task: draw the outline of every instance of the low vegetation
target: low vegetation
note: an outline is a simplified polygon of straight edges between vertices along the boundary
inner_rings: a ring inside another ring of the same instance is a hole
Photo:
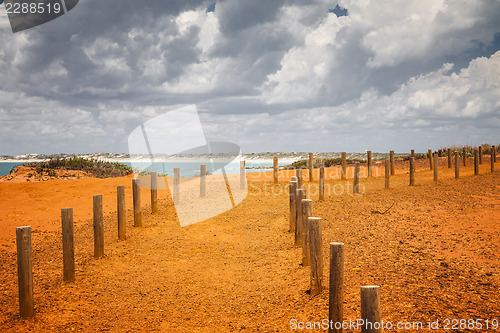
[[[35,169],[38,174],[46,173],[50,176],[55,176],[54,170],[79,170],[89,172],[95,177],[99,178],[118,177],[124,176],[132,173],[132,169],[126,165],[116,162],[106,162],[94,159],[88,159],[80,157],[72,157],[70,158],[53,158],[47,161],[26,163],[24,165]]]

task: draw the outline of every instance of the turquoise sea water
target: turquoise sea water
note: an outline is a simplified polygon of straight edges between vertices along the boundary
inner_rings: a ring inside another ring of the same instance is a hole
[[[22,165],[24,163],[16,162],[0,162],[0,176],[8,175],[14,166],[15,167]]]

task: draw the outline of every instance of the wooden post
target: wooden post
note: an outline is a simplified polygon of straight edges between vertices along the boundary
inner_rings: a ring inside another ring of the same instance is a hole
[[[434,181],[438,181],[438,153],[434,153]]]
[[[206,195],[206,165],[200,165],[200,197],[205,197]]]
[[[361,286],[361,318],[363,321],[363,325],[361,331],[363,333],[377,333],[382,332],[381,327],[380,295],[379,286]]]
[[[158,212],[157,197],[157,172],[151,172],[151,204],[152,214],[156,214]]]
[[[93,217],[94,239],[94,257],[99,258],[104,256],[104,233],[103,216],[102,195],[93,195]]]
[[[302,222],[303,238],[302,243],[303,241],[302,250],[303,258],[302,263],[303,267],[310,266],[310,259],[309,228],[308,223],[309,223],[308,219],[312,214],[312,200],[308,199],[302,199]]]
[[[433,158],[432,154],[432,150],[430,148],[428,151],[428,156],[429,160],[430,170],[433,170],[433,162],[432,158]]]
[[[289,227],[289,231],[295,233],[296,219],[296,212],[297,206],[296,202],[297,186],[297,181],[290,181],[289,186],[289,194],[290,206]]]
[[[302,228],[303,224],[302,219],[302,199],[306,199],[306,190],[304,189],[298,188],[296,192],[296,215],[295,236],[295,245],[298,246],[302,246],[303,231]]]
[[[385,187],[387,190],[390,186],[390,162],[389,160],[385,160]]]
[[[329,333],[342,333],[343,313],[343,304],[344,266],[344,243],[330,243],[330,261],[329,284],[329,318],[330,324]],[[340,323],[340,329],[335,328],[335,323]]]
[[[31,226],[25,226],[21,227],[17,227],[16,230],[17,255],[18,277],[19,302],[20,316],[23,317],[32,317],[34,314],[33,287],[32,253],[31,232]]]
[[[414,159],[412,156],[410,159],[410,186],[414,186],[415,184],[415,170]]]
[[[324,166],[321,166],[320,169],[319,190],[319,200],[324,200],[324,173],[325,169]]]
[[[353,193],[355,194],[359,194],[359,177],[360,165],[361,164],[357,163],[355,165],[354,175],[353,188]]]
[[[368,177],[371,177],[372,175],[372,153],[371,151],[367,151],[367,165],[368,173]]]
[[[133,179],[133,200],[134,222],[134,227],[142,227],[142,215],[141,206],[140,185],[140,179]]]
[[[449,148],[447,149],[448,163],[448,168],[451,168],[452,166],[452,157],[451,148]]]
[[[495,167],[494,160],[495,150],[495,146],[492,146],[491,149],[491,154],[490,158],[491,166],[491,172],[494,172],[494,165]]]
[[[314,157],[313,153],[309,153],[309,180],[310,182],[314,182]]]
[[[278,184],[278,157],[275,156],[273,159],[273,174],[274,184]]]
[[[341,179],[345,180],[347,177],[347,167],[346,156],[346,152],[342,152],[341,155]]]
[[[310,254],[310,292],[311,296],[315,296],[321,293],[323,289],[323,264],[322,245],[322,241],[321,218],[315,217],[308,217],[309,225]]]
[[[478,149],[476,148],[474,148],[474,174],[477,175],[479,174],[479,166]]]
[[[390,170],[391,176],[395,175],[395,167],[394,156],[394,152],[392,149],[390,152]]]
[[[479,164],[482,164],[483,162],[483,157],[482,146],[480,146],[478,147],[479,155]]]
[[[245,189],[246,182],[245,165],[245,161],[240,161],[240,189]]]
[[[466,147],[463,147],[463,166],[466,167],[467,163],[467,151]]]
[[[455,151],[455,178],[458,179],[459,177],[459,152],[457,151]]]
[[[298,185],[297,189],[302,188],[303,184],[302,169],[300,168],[298,169],[296,169],[296,174]]]
[[[174,190],[173,197],[174,203],[178,203],[180,199],[179,189],[180,185],[180,168],[174,168]]]
[[[121,241],[126,239],[126,217],[125,194],[125,186],[121,185],[117,187],[117,205],[118,227],[118,237]]]
[[[415,157],[415,150],[413,149],[411,149],[411,152],[410,157],[416,158]]]
[[[62,234],[63,260],[63,280],[67,282],[71,282],[75,281],[75,271],[74,248],[74,233],[73,212],[73,208],[61,208]]]

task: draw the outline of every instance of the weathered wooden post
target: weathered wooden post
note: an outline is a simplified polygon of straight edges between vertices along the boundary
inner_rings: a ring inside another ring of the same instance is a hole
[[[344,243],[330,243],[330,261],[329,284],[329,320],[330,322],[329,333],[340,333],[344,330],[342,328],[343,320],[343,298],[344,290],[343,292],[344,278]]]
[[[413,149],[411,149],[411,152],[410,157],[416,158],[415,157],[415,150]]]
[[[126,239],[126,218],[125,195],[125,186],[121,185],[117,187],[117,206],[118,228],[118,237],[121,241]]]
[[[289,192],[290,208],[289,231],[295,233],[296,219],[296,212],[297,206],[296,202],[297,186],[297,181],[292,180],[289,184]]]
[[[206,195],[206,165],[200,165],[200,197],[205,197]]]
[[[361,318],[363,321],[361,332],[366,333],[377,333],[381,332],[381,322],[380,299],[380,295],[379,286],[361,286]]]
[[[104,233],[103,216],[102,195],[93,195],[93,217],[94,239],[94,257],[99,258],[104,256]]]
[[[392,149],[390,152],[390,170],[391,176],[395,175],[395,167],[394,156],[394,152]]]
[[[151,172],[151,204],[152,214],[156,214],[158,212],[157,195],[157,172]]]
[[[371,177],[372,175],[372,153],[371,151],[367,151],[367,165],[368,173],[368,177]]]
[[[303,187],[303,183],[302,170],[301,168],[297,169],[296,170],[296,174],[298,185],[298,189]]]
[[[479,164],[482,164],[483,162],[483,155],[482,146],[480,146],[478,147],[479,155]]]
[[[479,174],[479,166],[478,149],[476,148],[474,148],[474,174],[477,175]]]
[[[459,177],[459,152],[457,151],[455,151],[455,178],[458,179]]]
[[[447,149],[448,163],[448,168],[451,168],[452,166],[452,155],[451,148],[449,148]]]
[[[179,189],[180,185],[180,168],[174,168],[174,187],[173,200],[175,204],[179,203],[180,197],[180,193]]]
[[[346,156],[346,152],[342,152],[341,155],[341,179],[345,180],[347,177],[347,165]]]
[[[463,147],[463,166],[466,167],[467,163],[467,148],[465,147]]]
[[[490,158],[491,166],[491,172],[494,172],[494,165],[495,167],[494,160],[495,150],[495,146],[492,146],[491,149],[491,154]]]
[[[308,219],[312,214],[312,199],[302,199],[302,224],[303,236],[302,243],[303,241],[302,250],[303,258],[302,263],[303,267],[310,266],[310,259],[309,228],[308,223],[309,223]]]
[[[303,231],[302,228],[303,224],[302,219],[302,199],[306,199],[306,190],[304,189],[298,188],[296,192],[296,215],[295,236],[295,245],[298,246],[302,246]]]
[[[430,148],[428,151],[428,156],[430,168],[430,170],[433,170],[433,162],[432,158],[433,158],[432,150]]]
[[[278,157],[275,156],[273,159],[273,174],[274,184],[278,184]]]
[[[387,190],[390,186],[390,164],[389,160],[385,160],[385,187]]]
[[[324,200],[324,174],[325,170],[324,166],[321,166],[320,169],[319,190],[319,200]]]
[[[245,165],[245,161],[240,161],[240,189],[245,189],[246,183]]]
[[[357,163],[355,165],[354,175],[353,188],[353,193],[355,194],[359,194],[359,177],[360,165],[361,164]]]
[[[412,156],[410,159],[410,186],[414,186],[415,184],[415,170],[414,159]]]
[[[140,179],[133,179],[133,200],[134,222],[134,227],[142,227],[142,217],[140,189]]]
[[[32,317],[34,313],[33,286],[32,254],[31,231],[31,226],[25,226],[21,227],[17,227],[16,230],[17,257],[18,277],[19,304],[20,314],[21,317]]]
[[[438,153],[434,153],[434,181],[438,181]]]
[[[309,180],[310,182],[314,182],[314,157],[313,153],[309,153]]]
[[[309,228],[310,250],[310,267],[311,271],[310,278],[310,291],[311,297],[320,294],[323,289],[323,276],[322,241],[321,218],[315,217],[309,217]]]
[[[74,233],[73,212],[73,208],[61,208],[62,234],[63,260],[63,280],[67,282],[71,282],[75,281],[75,271],[74,248]]]

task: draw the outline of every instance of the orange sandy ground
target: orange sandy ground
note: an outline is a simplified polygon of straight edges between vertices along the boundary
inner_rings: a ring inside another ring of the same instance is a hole
[[[301,249],[293,246],[293,235],[289,233],[287,182],[294,172],[281,170],[278,185],[272,185],[272,173],[248,174],[249,196],[236,208],[203,222],[180,229],[169,191],[159,191],[159,214],[149,214],[149,190],[143,190],[144,228],[133,228],[132,213],[128,211],[127,241],[118,241],[116,229],[116,185],[126,185],[127,207],[131,207],[131,177],[104,179],[51,180],[37,183],[0,183],[0,224],[0,331],[68,331],[102,331],[229,332],[233,331],[289,332],[291,320],[318,321],[328,316],[328,290],[315,297],[309,296],[309,267],[301,267]],[[360,317],[360,285],[381,285],[382,320],[394,323],[439,321],[439,331],[446,332],[444,319],[481,319],[485,331],[486,320],[500,319],[500,189],[500,172],[490,173],[489,157],[485,157],[479,176],[474,176],[471,159],[457,181],[445,158],[439,160],[440,181],[433,183],[427,160],[417,160],[416,187],[408,187],[408,162],[397,162],[396,176],[391,177],[391,189],[385,191],[383,177],[360,179],[366,190],[364,195],[352,195],[351,179],[339,181],[337,168],[327,169],[327,197],[320,202],[311,183],[304,183],[313,202],[313,215],[322,218],[324,285],[328,287],[329,242],[345,242],[345,270],[344,319],[353,321]],[[15,226],[31,225],[33,230],[33,254],[35,318],[21,319],[18,314],[15,242]],[[60,208],[73,207],[75,219],[76,283],[62,282],[62,258],[60,236]],[[101,259],[93,259],[92,215],[92,197],[96,193],[104,197],[106,256]],[[382,167],[373,174],[384,175]]]

